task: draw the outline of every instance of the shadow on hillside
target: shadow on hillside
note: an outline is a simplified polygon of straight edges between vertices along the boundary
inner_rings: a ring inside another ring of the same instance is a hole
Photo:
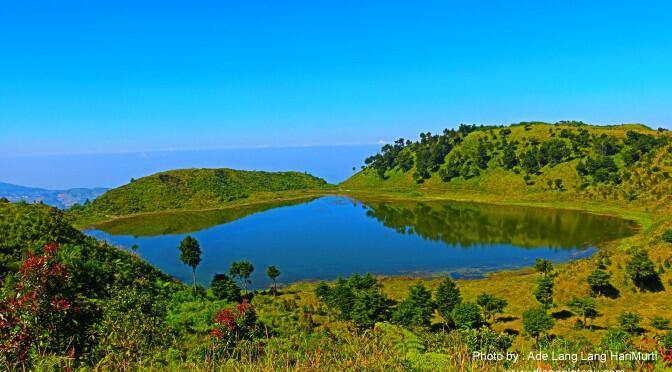
[[[504,323],[514,321],[520,318],[513,316],[501,316],[503,317],[499,317],[494,321],[497,322]]]
[[[503,333],[510,335],[515,336],[519,335],[520,331],[513,329],[509,328],[505,328],[507,329],[504,329]]]
[[[609,285],[604,287],[600,288],[599,294],[611,299],[614,299],[619,297],[620,295],[620,291],[612,285],[610,283]]]
[[[643,279],[634,284],[643,292],[660,292],[665,290],[662,282],[659,276],[655,275],[656,276],[650,276]]]
[[[560,320],[563,320],[568,319],[574,315],[573,313],[567,310],[560,310],[562,311],[558,311],[551,314],[553,318]]]

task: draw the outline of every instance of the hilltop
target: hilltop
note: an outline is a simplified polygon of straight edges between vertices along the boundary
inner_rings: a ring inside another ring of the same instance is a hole
[[[640,124],[605,126],[590,125],[580,122],[561,122],[555,123],[523,122],[507,126],[486,126],[462,125],[457,129],[446,129],[441,134],[421,133],[418,142],[400,139],[381,148],[380,152],[366,159],[362,170],[341,184],[341,188],[353,191],[399,192],[435,195],[446,193],[485,194],[520,200],[597,200],[651,202],[658,203],[672,199],[672,182],[670,175],[672,168],[672,135],[666,129],[653,130]]]
[[[328,186],[325,180],[305,173],[295,172],[279,172],[245,171],[229,169],[204,169],[183,169],[167,171],[140,178],[120,187],[110,190],[89,204],[76,211],[86,215],[116,216],[158,211],[212,209],[240,203],[276,199],[283,196],[278,194],[299,190],[309,190],[322,189]]]

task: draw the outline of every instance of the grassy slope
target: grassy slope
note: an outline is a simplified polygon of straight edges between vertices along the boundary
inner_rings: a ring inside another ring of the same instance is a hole
[[[163,212],[174,210],[198,210],[224,208],[230,206],[247,205],[265,201],[302,197],[307,190],[320,190],[329,186],[324,180],[305,173],[295,172],[278,172],[244,171],[228,169],[181,169],[163,172],[141,178],[121,187],[109,191],[82,209],[72,212],[80,225],[111,218],[142,213]]]
[[[394,200],[452,200],[475,201],[509,205],[520,205],[587,210],[594,213],[607,214],[635,220],[642,226],[638,233],[625,239],[601,244],[599,248],[611,256],[612,263],[609,268],[614,286],[621,292],[617,299],[599,298],[598,303],[601,316],[595,320],[596,330],[574,330],[575,317],[558,320],[552,333],[572,337],[582,335],[594,342],[602,336],[605,328],[616,326],[618,315],[624,311],[638,312],[645,318],[643,325],[647,331],[654,332],[647,319],[657,314],[672,319],[672,296],[668,295],[672,282],[672,272],[668,270],[660,276],[666,290],[658,293],[643,293],[638,291],[626,277],[624,269],[630,247],[640,246],[647,249],[656,266],[672,256],[672,244],[663,242],[660,237],[664,231],[672,227],[672,180],[662,173],[672,171],[670,155],[661,151],[649,166],[632,169],[634,177],[618,186],[593,185],[582,191],[579,187],[581,181],[575,169],[577,160],[542,169],[541,175],[533,176],[534,185],[526,185],[523,172],[518,174],[491,165],[479,176],[466,180],[459,178],[444,183],[436,174],[421,185],[413,182],[412,171],[404,172],[396,169],[387,173],[388,179],[382,180],[371,169],[365,169],[339,185],[341,192],[363,199]],[[511,317],[509,321],[495,323],[494,330],[523,330],[519,316],[524,310],[538,305],[532,294],[538,274],[527,269],[513,272],[503,272],[492,274],[483,279],[458,281],[466,300],[474,300],[478,294],[485,292],[500,296],[508,300],[509,306],[502,318]],[[595,268],[595,258],[561,264],[557,269],[554,313],[568,308],[564,304],[574,295],[589,295],[586,276]],[[512,126],[510,139],[536,138],[541,141],[549,140],[549,129],[560,130],[562,125],[532,125],[528,131],[522,126]],[[607,127],[586,127],[591,134],[605,134],[623,139],[629,129],[656,135],[662,135],[639,124]],[[417,278],[383,278],[386,292],[396,299],[402,299]],[[565,191],[549,190],[545,180],[562,178]],[[484,133],[476,131],[470,134],[460,146],[465,147],[473,146]],[[629,202],[625,195],[628,190],[636,190],[639,197]],[[438,280],[429,279],[426,283],[433,288],[438,284]],[[516,342],[520,345],[530,341],[519,337]],[[659,172],[651,172],[652,167],[659,167]]]

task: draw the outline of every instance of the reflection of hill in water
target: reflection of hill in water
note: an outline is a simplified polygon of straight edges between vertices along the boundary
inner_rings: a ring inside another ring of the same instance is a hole
[[[603,241],[611,240],[631,235],[636,226],[632,221],[580,212],[554,209],[453,202],[428,202],[424,203],[410,202],[363,202],[368,207],[367,215],[377,219],[384,225],[402,234],[416,234],[426,239],[445,242],[445,244],[467,246],[486,243],[492,244],[505,243],[527,248],[546,246],[556,248],[571,248],[591,246]]]
[[[112,235],[130,235],[138,237],[181,234],[194,232],[234,221],[253,214],[276,208],[301,204],[315,199],[315,196],[293,200],[273,202],[209,211],[191,211],[156,213],[118,219],[94,226],[98,229]]]

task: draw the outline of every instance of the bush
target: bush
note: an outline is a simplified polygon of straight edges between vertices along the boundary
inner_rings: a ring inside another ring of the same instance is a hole
[[[668,329],[670,324],[670,320],[664,317],[660,316],[655,316],[650,319],[650,323],[653,328],[660,330],[664,330]]]
[[[642,318],[639,314],[632,312],[624,312],[619,315],[618,320],[620,329],[630,334],[637,334],[641,332],[640,321],[641,323]]]
[[[533,309],[530,309],[522,313],[523,321],[523,325],[526,332],[531,336],[535,338],[538,343],[539,336],[549,331],[554,325],[554,320],[551,316],[547,314],[546,309],[542,308],[537,308]]]
[[[232,302],[238,302],[242,299],[241,293],[241,289],[235,282],[232,278],[225,274],[216,273],[214,276],[211,283],[211,289],[214,296],[218,299],[227,301]]]
[[[434,304],[431,298],[431,294],[424,286],[421,281],[417,284],[409,288],[409,294],[407,298],[398,305],[393,314],[393,320],[398,323],[407,327],[424,326],[429,326],[431,322],[431,318],[434,310]]]
[[[455,306],[451,313],[452,320],[457,328],[468,329],[475,328],[479,328],[484,322],[482,317],[481,312],[477,304],[469,302],[465,302],[459,304]]]
[[[390,316],[392,301],[388,299],[377,289],[366,289],[357,294],[354,303],[351,313],[351,317],[354,323],[360,328],[372,328],[377,322],[381,322],[389,320]]]

